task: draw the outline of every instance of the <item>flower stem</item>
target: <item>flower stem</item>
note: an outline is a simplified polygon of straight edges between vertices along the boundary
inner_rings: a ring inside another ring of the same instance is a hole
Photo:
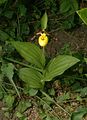
[[[45,47],[43,47],[43,53],[45,56]]]

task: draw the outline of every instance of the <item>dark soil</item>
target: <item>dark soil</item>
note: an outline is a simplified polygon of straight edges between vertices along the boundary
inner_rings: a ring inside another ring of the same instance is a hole
[[[48,45],[47,46],[48,55],[50,56],[54,56],[54,55],[59,53],[60,52],[62,48],[64,48],[65,45],[69,45],[70,50],[74,52],[83,51],[85,53],[87,53],[87,27],[83,25],[84,26],[81,26],[72,30],[73,31],[58,31],[54,32],[51,34],[49,35],[51,35],[51,39]]]

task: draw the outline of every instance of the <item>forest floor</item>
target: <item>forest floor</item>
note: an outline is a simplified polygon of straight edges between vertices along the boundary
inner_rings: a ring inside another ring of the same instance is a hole
[[[58,31],[51,33],[51,41],[47,46],[49,56],[50,55],[52,55],[55,56],[53,55],[61,51],[61,49],[68,49],[68,48],[73,52],[78,52],[83,51],[81,52],[87,53],[87,26],[83,26],[85,25],[78,27],[73,29],[69,31]]]

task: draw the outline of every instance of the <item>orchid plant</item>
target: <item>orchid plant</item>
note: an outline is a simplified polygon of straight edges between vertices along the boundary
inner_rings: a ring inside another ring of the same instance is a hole
[[[48,18],[46,11],[45,13],[41,19],[41,24],[42,32],[38,39],[38,42],[41,47],[41,48],[38,46],[32,43],[28,42],[15,42],[17,41],[11,42],[12,44],[22,57],[28,62],[30,63],[26,65],[28,67],[24,67],[19,70],[19,75],[20,79],[24,81],[26,83],[26,87],[38,89],[43,89],[46,81],[50,81],[55,77],[64,73],[65,69],[66,70],[77,63],[78,61],[79,63],[79,59],[76,58],[72,56],[65,55],[61,55],[57,56],[49,61],[48,64],[47,64],[45,56],[42,49],[43,48],[47,45],[48,41],[48,36],[47,36],[45,31],[47,27],[47,24]]]

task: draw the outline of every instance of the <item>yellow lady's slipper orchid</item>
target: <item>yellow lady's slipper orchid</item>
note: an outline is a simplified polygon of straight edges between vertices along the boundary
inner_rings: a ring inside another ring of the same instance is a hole
[[[48,38],[45,33],[42,33],[38,40],[39,45],[42,47],[46,46],[48,42]]]

